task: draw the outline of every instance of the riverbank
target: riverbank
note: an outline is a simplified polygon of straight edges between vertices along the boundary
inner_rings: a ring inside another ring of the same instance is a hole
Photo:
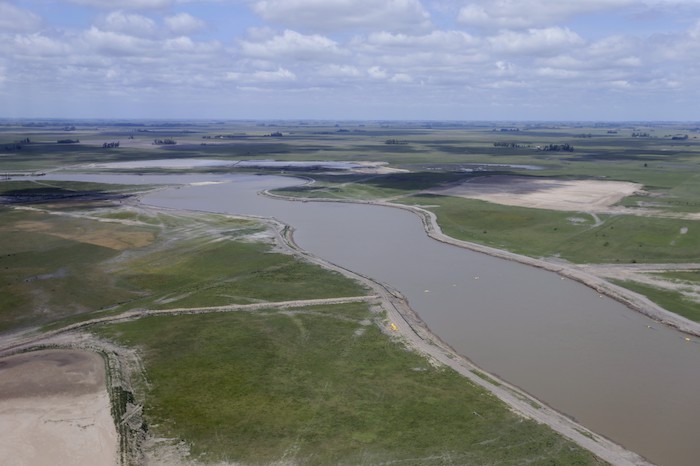
[[[471,242],[456,239],[443,233],[437,221],[437,216],[432,212],[415,205],[406,205],[380,200],[360,200],[326,199],[321,198],[305,199],[276,194],[266,190],[262,194],[274,198],[299,202],[339,202],[343,203],[375,205],[406,210],[415,214],[420,218],[427,235],[437,241],[495,257],[520,263],[553,272],[586,285],[601,294],[611,298],[652,319],[691,335],[700,336],[700,323],[692,321],[669,311],[654,303],[644,296],[622,287],[615,285],[600,277],[586,271],[586,267],[568,263],[558,262],[552,262],[521,255]]]
[[[504,402],[517,414],[548,426],[558,433],[593,453],[600,458],[615,465],[647,465],[651,464],[639,455],[593,432],[514,386],[492,374],[487,374],[467,358],[459,354],[430,330],[410,306],[405,298],[397,291],[383,284],[312,255],[301,249],[293,240],[294,229],[278,222],[281,241],[297,254],[311,262],[341,273],[371,287],[380,298],[387,313],[386,334],[399,334],[406,345],[438,364],[449,367],[476,384],[484,388]]]

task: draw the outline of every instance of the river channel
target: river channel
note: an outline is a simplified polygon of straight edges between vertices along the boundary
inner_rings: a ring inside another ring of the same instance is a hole
[[[435,334],[482,368],[505,379],[596,432],[603,435],[661,465],[689,466],[698,464],[700,456],[700,341],[651,320],[580,284],[546,271],[430,240],[417,216],[404,210],[361,204],[283,201],[259,195],[259,191],[301,182],[284,177],[237,175],[217,177],[207,175],[169,176],[80,175],[54,175],[50,178],[122,183],[175,183],[199,181],[221,181],[216,184],[200,184],[156,191],[143,197],[144,204],[173,208],[272,217],[295,227],[295,240],[302,248],[322,258],[386,284],[400,291]]]

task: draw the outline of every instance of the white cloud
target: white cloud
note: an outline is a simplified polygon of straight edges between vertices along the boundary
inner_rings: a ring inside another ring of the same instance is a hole
[[[187,13],[180,13],[173,16],[169,16],[164,19],[164,21],[169,30],[177,34],[189,34],[198,32],[206,27],[206,23],[200,19],[193,16]]]
[[[385,79],[388,77],[388,73],[384,70],[377,66],[372,66],[374,67],[370,67],[367,71],[369,77],[373,79]]]
[[[390,82],[397,83],[409,83],[413,82],[413,78],[409,75],[405,73],[395,73],[389,80]]]
[[[684,0],[680,9],[671,8],[673,0],[640,0],[626,8],[627,0],[554,1],[550,0],[421,0],[378,1],[374,0],[207,0],[207,20],[217,27],[206,35],[219,35],[209,42],[193,34],[208,26],[198,16],[193,0],[127,0],[123,2],[92,0],[71,0],[105,10],[71,5],[79,15],[59,22],[13,5],[34,5],[37,2],[0,2],[0,22],[0,77],[3,95],[38,94],[59,99],[84,100],[83,108],[92,108],[87,96],[96,102],[110,95],[155,96],[168,92],[227,110],[243,93],[256,90],[278,104],[283,100],[291,118],[317,96],[320,109],[342,108],[342,101],[354,106],[359,117],[370,106],[375,109],[396,108],[395,117],[414,118],[430,107],[446,109],[475,102],[487,111],[496,102],[504,108],[518,108],[523,118],[531,107],[563,99],[591,104],[585,96],[597,95],[602,103],[611,96],[633,107],[636,101],[628,97],[645,95],[645,102],[663,101],[663,95],[686,95],[689,100],[697,97],[700,79],[700,21],[686,13],[683,22],[672,22],[699,4]],[[620,20],[616,35],[591,34],[589,13],[611,12],[606,28]],[[480,27],[454,31],[432,24],[426,8],[435,13],[436,24],[461,8],[464,25]],[[650,8],[673,10],[656,24]],[[260,15],[252,20],[249,10],[234,19],[223,15],[240,13],[249,6]],[[188,14],[176,7],[188,1]],[[561,21],[575,19],[567,30]],[[437,111],[430,116],[438,119],[446,115]],[[194,104],[182,112],[196,111]],[[419,113],[402,112],[409,107]]]
[[[190,37],[184,36],[179,36],[179,37],[168,39],[163,42],[163,50],[165,51],[181,53],[186,53],[208,58],[213,54],[217,52],[221,49],[221,44],[215,41],[207,42],[195,42]]]
[[[292,72],[287,69],[283,68],[279,68],[275,71],[258,71],[253,74],[253,78],[259,81],[267,82],[271,82],[292,81],[296,80],[296,75]]]
[[[568,79],[580,77],[581,73],[577,71],[565,69],[547,67],[536,69],[536,75],[542,77],[552,78],[557,79]]]
[[[260,15],[263,19],[295,28],[326,32],[344,30],[355,30],[380,29],[395,31],[424,30],[430,26],[430,15],[418,0],[258,0],[253,5],[253,10]]]
[[[512,54],[520,54],[525,53],[540,54],[555,53],[555,52],[583,45],[585,42],[579,35],[567,28],[553,27],[541,29],[530,29],[525,32],[504,31],[488,39],[494,51]]]
[[[584,1],[572,0],[477,0],[469,3],[460,9],[457,21],[468,26],[491,29],[518,29],[552,25],[578,14],[607,11],[635,4],[634,0],[588,0]]]
[[[123,9],[139,10],[154,9],[161,9],[172,5],[176,0],[120,0],[118,3],[113,0],[67,0],[71,3],[99,8],[112,9],[116,6]]]
[[[107,56],[116,55],[122,56],[126,55],[131,56],[141,56],[153,54],[159,53],[153,46],[152,42],[148,40],[130,35],[112,31],[104,31],[94,26],[83,33],[84,46],[100,54],[106,54]]]
[[[20,57],[50,57],[63,56],[69,53],[70,49],[62,42],[38,33],[23,35],[16,35],[7,44],[11,49],[14,55]]]
[[[262,58],[282,58],[288,60],[312,60],[325,59],[335,55],[341,54],[338,44],[334,41],[318,34],[306,35],[290,30],[285,30],[281,35],[277,35],[267,40],[261,42],[243,41],[240,44],[242,53],[247,56]]]
[[[41,26],[41,20],[39,16],[32,12],[15,6],[10,3],[4,2],[0,2],[0,31],[5,32],[26,32],[35,31]]]
[[[401,33],[392,33],[384,31],[370,34],[364,42],[369,45],[381,47],[399,47],[415,49],[416,47],[421,48],[430,48],[436,50],[458,50],[463,48],[476,46],[480,43],[479,39],[461,31],[441,31],[437,30],[423,35],[412,35]]]
[[[126,13],[122,11],[116,11],[107,15],[101,23],[101,27],[108,31],[143,37],[153,36],[157,29],[155,22],[149,18],[138,14],[130,13]]]
[[[695,24],[689,31],[688,33],[691,38],[700,40],[700,20],[698,20]]]
[[[619,59],[615,61],[615,64],[619,66],[626,67],[638,67],[642,65],[642,61],[639,57],[635,56],[628,56]]]
[[[523,81],[507,80],[498,80],[493,82],[489,81],[484,84],[484,88],[497,89],[521,89],[529,87],[527,83]]]
[[[501,77],[507,77],[514,76],[517,72],[517,67],[513,63],[499,60],[495,64],[496,68],[495,75]]]
[[[361,76],[362,74],[359,69],[355,66],[351,65],[345,65],[331,64],[322,66],[319,70],[320,75],[325,77],[348,78],[346,77],[356,78]]]
[[[607,83],[610,87],[618,89],[629,89],[633,86],[632,85],[629,81],[625,80],[615,80]]]

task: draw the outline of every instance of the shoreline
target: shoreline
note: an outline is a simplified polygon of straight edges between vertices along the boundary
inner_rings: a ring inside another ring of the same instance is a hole
[[[398,334],[406,346],[441,365],[449,367],[475,384],[485,389],[506,404],[513,412],[524,417],[549,426],[556,432],[602,459],[614,465],[627,466],[640,466],[653,464],[638,454],[589,429],[514,385],[484,370],[466,357],[460,354],[431,331],[399,292],[384,284],[318,257],[301,249],[293,240],[294,228],[275,219],[268,219],[268,221],[281,227],[278,237],[284,245],[306,260],[343,274],[372,288],[382,301],[388,320],[383,330],[387,335]],[[276,196],[264,191],[263,195]],[[376,204],[380,205],[393,206],[389,204]]]
[[[549,271],[578,282],[602,294],[623,304],[629,308],[646,316],[657,322],[667,325],[687,334],[700,337],[700,324],[665,309],[654,303],[644,296],[622,287],[611,283],[604,279],[584,270],[587,264],[582,265],[556,262],[550,262],[475,243],[457,239],[443,233],[437,221],[437,217],[435,213],[414,205],[407,205],[378,200],[356,200],[320,198],[297,198],[290,196],[281,195],[265,190],[261,194],[270,197],[289,201],[304,202],[334,202],[373,205],[405,210],[413,213],[419,217],[426,233],[430,238],[443,243],[495,257],[516,262]],[[638,266],[643,264],[632,264]]]

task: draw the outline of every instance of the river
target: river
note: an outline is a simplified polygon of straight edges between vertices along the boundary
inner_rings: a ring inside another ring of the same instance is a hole
[[[700,418],[700,341],[651,320],[580,284],[550,272],[434,241],[427,236],[418,217],[404,210],[361,204],[283,201],[259,195],[259,191],[300,182],[283,177],[239,175],[223,177],[193,175],[170,177],[157,176],[51,175],[58,178],[121,183],[145,183],[213,181],[222,182],[162,190],[144,196],[144,204],[181,209],[273,217],[295,228],[295,240],[302,248],[327,260],[391,286],[407,296],[409,303],[436,335],[482,368],[505,379],[596,432],[603,435],[661,465],[697,465],[700,452],[697,423]]]

